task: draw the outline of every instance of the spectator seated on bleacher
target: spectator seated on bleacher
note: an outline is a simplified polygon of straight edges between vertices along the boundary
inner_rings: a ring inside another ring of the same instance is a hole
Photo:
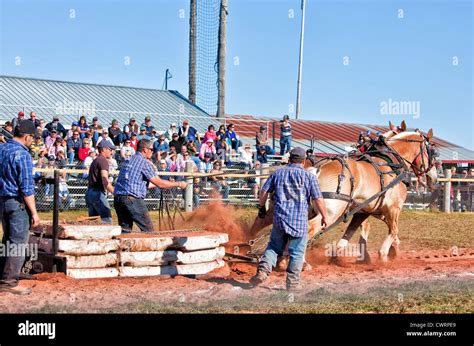
[[[132,131],[130,139],[131,145],[135,150],[136,151],[137,151],[138,141],[139,141],[137,137],[137,135],[134,131],[133,133]]]
[[[71,128],[67,131],[67,136],[66,134],[65,140],[67,141],[68,139],[73,137],[73,134],[76,130],[77,132],[79,127],[78,124],[80,124],[76,121],[75,121],[71,124]]]
[[[47,165],[48,166],[44,167],[50,170],[43,173],[43,177],[45,184],[45,196],[50,196],[51,198],[53,194],[54,184],[54,172],[53,170],[58,167],[57,166],[55,159],[57,158],[53,156],[49,156],[48,159]]]
[[[267,164],[268,162],[268,158],[266,148],[266,146],[260,146],[257,152],[257,161],[258,161],[262,164]]]
[[[194,161],[198,164],[199,163],[198,150],[198,149],[195,142],[192,141],[188,141],[186,145],[187,149],[192,158],[198,159]]]
[[[193,172],[197,172],[198,171],[198,167],[187,151],[185,151],[178,157],[177,162],[177,171],[180,172],[186,172],[186,166],[189,161],[191,163],[193,168]],[[178,180],[182,180],[185,178],[180,176]],[[183,146],[182,149],[183,149],[187,148]]]
[[[52,129],[54,130],[50,131],[50,135],[46,137],[46,138],[44,142],[48,150],[53,146],[58,137],[58,133],[56,129]]]
[[[51,132],[54,130],[56,130],[60,136],[65,137],[67,136],[67,131],[64,127],[59,121],[59,117],[55,115],[53,118],[53,121],[47,124],[46,123],[46,127],[50,133]]]
[[[139,132],[137,136],[137,140],[139,141],[143,139],[152,140],[152,137],[147,134],[147,129],[145,125],[143,125],[139,128]]]
[[[240,167],[243,169],[249,169],[253,167],[253,156],[252,149],[250,144],[245,144],[245,146],[243,147],[238,148],[238,152],[240,156],[239,159]]]
[[[83,144],[81,139],[80,136],[79,130],[76,129],[73,133],[71,138],[68,138],[67,143],[68,158],[69,164],[73,164],[75,159],[78,159],[79,149],[82,148]]]
[[[83,139],[86,137],[86,134],[89,130],[89,126],[87,123],[87,121],[85,116],[81,116],[78,123],[78,130],[80,134],[80,138]]]
[[[235,127],[232,123],[227,126],[226,136],[230,143],[230,148],[236,152],[237,150],[241,145],[241,143],[237,134],[235,131]]]
[[[102,125],[99,124],[99,121],[97,116],[95,116],[92,121],[92,123],[89,128],[90,131],[92,131],[93,145],[95,148],[97,145],[97,143],[99,138],[102,133],[103,129]]]
[[[204,153],[203,161],[200,162],[199,167],[199,172],[202,173],[209,173],[212,171],[213,167],[212,154],[210,153],[206,153],[205,155]],[[206,176],[205,178],[204,176],[203,181],[207,181]]]
[[[184,138],[180,137],[177,132],[172,135],[172,139],[169,143],[170,148],[173,147],[175,147],[176,151],[176,153],[180,153],[181,152],[181,148],[184,144],[185,142]]]
[[[221,175],[215,175],[209,177],[212,186],[216,191],[217,192],[221,194],[223,199],[227,201],[229,197],[230,188],[226,180],[226,178]],[[212,174],[223,173],[222,169],[221,168],[221,163],[218,161],[214,161],[213,166],[213,168],[210,173]]]
[[[176,123],[171,123],[169,129],[166,130],[164,134],[166,142],[169,143],[172,139],[172,135],[175,133],[177,133],[177,130]]]
[[[104,141],[105,141],[111,144],[112,145],[114,145],[113,141],[109,138],[109,134],[108,130],[104,129],[103,128],[101,136],[98,139],[97,144],[96,142],[96,147],[98,147],[101,142]]]
[[[135,149],[131,146],[131,142],[130,139],[126,139],[120,151],[120,156],[122,161],[124,161],[129,160],[134,154],[135,156]]]
[[[153,136],[153,131],[155,128],[152,124],[150,116],[146,116],[140,128],[140,131],[144,126],[145,130],[145,133],[149,138],[146,139],[151,139]]]
[[[274,155],[275,151],[268,145],[268,135],[267,128],[265,125],[261,125],[259,129],[259,131],[256,136],[256,147],[257,151],[258,149],[262,145],[266,147],[266,151],[268,155]]]
[[[109,136],[115,146],[119,147],[123,141],[123,135],[121,129],[120,129],[118,120],[114,119],[113,119],[110,127],[108,128]]]
[[[126,139],[130,139],[133,132],[137,133],[139,130],[139,128],[135,118],[133,118],[133,117],[129,119],[129,123],[125,124],[123,128],[123,134],[124,140]]]
[[[47,154],[47,150],[41,137],[41,136],[36,135],[35,138],[30,147],[30,152],[32,156],[33,160],[37,160],[41,157],[43,157]]]
[[[50,146],[48,150],[48,160],[49,158],[49,157],[53,157],[53,159],[54,161],[57,157],[59,152],[61,152],[62,151],[65,155],[66,149],[64,145],[64,141],[65,142],[62,138],[58,136],[55,140],[53,145]]]
[[[39,124],[39,125],[37,128],[37,132],[36,134],[40,136],[43,140],[44,141],[50,134],[49,130],[46,129],[46,123],[44,119],[40,119]]]
[[[20,111],[17,115],[17,117],[13,118],[11,121],[12,127],[14,128],[18,125],[20,121],[25,119],[25,115],[23,111]]]
[[[214,124],[213,126],[212,124],[208,126],[208,130],[205,134],[203,138],[203,143],[206,143],[208,139],[212,139],[215,143],[217,140],[217,134],[215,131]]]
[[[165,138],[165,137],[163,134],[159,136],[158,140],[153,143],[153,148],[154,154],[157,158],[157,160],[160,160],[164,153],[168,152],[170,149],[168,143],[166,143]]]
[[[216,148],[214,144],[214,140],[210,138],[208,139],[207,139],[205,143],[202,144],[199,153],[199,158],[204,159],[204,155],[207,153],[210,153],[211,155],[215,160],[217,153],[217,152]]]
[[[182,142],[192,141],[198,143],[200,143],[201,139],[200,140],[200,135],[196,129],[189,124],[189,120],[184,120],[182,125],[179,129],[178,133],[179,137],[184,141]]]
[[[167,156],[165,160],[166,160],[167,165],[170,172],[177,172],[177,153],[174,151],[170,151]]]
[[[3,128],[3,130],[7,133],[5,134],[10,134],[12,138],[13,136],[13,126],[11,122],[6,122]]]

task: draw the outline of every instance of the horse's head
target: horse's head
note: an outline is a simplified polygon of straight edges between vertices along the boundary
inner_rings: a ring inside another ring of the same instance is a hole
[[[431,128],[426,135],[418,131],[402,132],[386,140],[390,145],[410,166],[414,173],[418,176],[425,175],[432,170],[435,163],[436,153],[430,142],[433,136],[433,131]]]
[[[403,120],[400,125],[401,126],[396,126],[389,121],[389,128],[390,130],[381,135],[387,139],[391,138],[396,135],[405,131],[406,131],[406,124],[404,120]]]

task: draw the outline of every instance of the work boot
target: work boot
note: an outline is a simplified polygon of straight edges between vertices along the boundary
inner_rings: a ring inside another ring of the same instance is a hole
[[[18,286],[11,287],[7,286],[0,286],[0,293],[2,292],[20,295],[27,295],[31,293],[32,292],[31,288],[27,287],[23,287],[18,285]]]
[[[286,287],[288,292],[297,292],[301,291],[303,287],[302,287],[301,283],[293,284],[295,283],[291,284],[287,283]]]
[[[267,280],[268,276],[269,275],[265,272],[261,271],[257,271],[256,275],[254,276],[250,279],[250,283],[255,286],[257,286]]]

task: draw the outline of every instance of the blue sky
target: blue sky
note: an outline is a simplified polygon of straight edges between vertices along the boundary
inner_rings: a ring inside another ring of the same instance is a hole
[[[432,127],[438,136],[474,150],[473,81],[473,1],[325,1],[307,0],[301,111],[301,119],[379,124],[406,119],[409,126],[425,130]],[[1,73],[8,75],[154,88],[161,88],[165,69],[169,68],[173,76],[168,87],[188,96],[188,18],[189,1],[170,0],[74,1],[43,1],[1,0]],[[300,0],[229,0],[226,103],[226,113],[266,116],[294,115],[298,61],[300,18]],[[397,102],[411,102],[419,106],[419,114],[381,114],[381,102],[390,100]],[[21,57],[21,65],[15,65],[15,57]],[[130,66],[124,64],[124,57],[130,57]],[[71,10],[75,10],[75,18],[70,18]],[[237,56],[240,64],[233,65]]]

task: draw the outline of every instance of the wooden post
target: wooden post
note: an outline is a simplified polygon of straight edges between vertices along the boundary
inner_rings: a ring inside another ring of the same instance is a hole
[[[190,0],[190,19],[189,42],[189,100],[192,104],[196,104],[196,39],[197,35],[196,28],[197,23],[196,19],[197,11],[197,0]]]
[[[449,213],[450,213],[451,207],[451,193],[450,195],[451,189],[451,183],[450,181],[446,181],[444,185],[444,212]],[[446,169],[445,168],[444,173],[446,179],[450,179],[451,177],[451,171],[450,169]]]
[[[264,167],[264,164],[261,164],[260,175],[264,175],[269,173],[269,169],[268,167]],[[266,182],[267,180],[267,178],[263,178],[263,176],[260,180],[260,190],[261,192],[262,188]],[[265,203],[267,211],[269,207],[269,199],[267,199],[266,204]]]
[[[185,212],[191,212],[193,209],[193,178],[194,177],[190,176],[186,178],[186,183],[187,181],[188,185],[185,190]],[[186,172],[193,172],[194,163],[192,162],[186,162]]]
[[[218,106],[217,117],[225,117],[225,69],[226,47],[226,28],[228,0],[221,0],[220,13],[219,30],[218,53]]]

